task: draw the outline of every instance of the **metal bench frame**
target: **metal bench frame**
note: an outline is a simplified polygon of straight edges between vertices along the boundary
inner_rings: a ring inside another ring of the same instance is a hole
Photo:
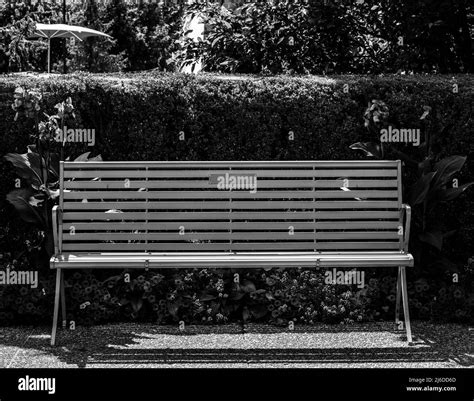
[[[412,343],[407,290],[406,268],[414,265],[413,256],[408,253],[411,218],[411,208],[402,202],[401,161],[294,161],[230,162],[60,162],[60,203],[53,208],[52,220],[54,231],[55,254],[50,261],[51,268],[57,270],[51,344],[55,346],[60,304],[62,315],[62,326],[66,327],[66,307],[63,269],[138,268],[255,268],[272,267],[335,268],[398,267],[395,322],[400,323],[400,304],[402,299],[407,342]],[[225,173],[236,176],[255,176],[259,181],[257,193],[244,190],[220,191],[214,187],[216,178]],[[174,228],[186,223],[194,229],[177,238]],[[285,237],[283,230],[289,224],[295,226],[297,239]],[[119,208],[123,213],[103,214]],[[80,233],[70,231],[77,226]],[[139,227],[133,233],[131,227]],[[123,187],[123,180],[129,184]]]

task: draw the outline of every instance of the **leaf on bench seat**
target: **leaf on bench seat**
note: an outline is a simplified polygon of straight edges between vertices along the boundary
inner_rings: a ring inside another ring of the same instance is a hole
[[[367,200],[367,198],[363,198],[355,197],[353,199],[360,201]],[[349,192],[352,191],[348,188],[344,187],[340,187],[340,189],[347,192],[348,190]]]

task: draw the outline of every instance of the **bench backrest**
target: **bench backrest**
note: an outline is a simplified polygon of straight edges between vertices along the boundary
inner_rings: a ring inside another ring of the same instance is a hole
[[[267,252],[344,251],[390,251],[402,249],[402,216],[401,165],[399,161],[304,161],[220,162],[62,162],[60,167],[61,185],[60,199],[61,219],[59,234],[60,251],[65,253],[154,252]]]

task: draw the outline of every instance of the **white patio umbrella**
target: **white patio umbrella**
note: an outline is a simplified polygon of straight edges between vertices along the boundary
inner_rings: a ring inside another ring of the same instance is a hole
[[[44,38],[48,40],[48,74],[50,71],[50,42],[52,38],[71,38],[73,37],[81,42],[85,38],[95,36],[100,36],[109,38],[113,38],[111,36],[102,32],[88,28],[84,27],[62,24],[47,24],[37,23],[35,32],[30,38]]]

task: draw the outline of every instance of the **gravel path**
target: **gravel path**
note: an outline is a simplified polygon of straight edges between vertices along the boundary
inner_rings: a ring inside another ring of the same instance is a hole
[[[403,339],[403,332],[396,331],[393,324],[383,323],[360,324],[348,326],[328,325],[310,326],[297,326],[292,331],[268,325],[187,326],[183,333],[177,327],[142,324],[121,324],[78,328],[73,331],[60,331],[56,347],[50,347],[50,327],[0,328],[0,367],[19,368],[63,368],[86,367],[123,368],[139,367],[154,368],[200,367],[207,368],[223,367],[276,368],[435,368],[474,368],[474,331],[462,325],[415,322],[413,329],[418,336],[413,346],[409,346]]]

